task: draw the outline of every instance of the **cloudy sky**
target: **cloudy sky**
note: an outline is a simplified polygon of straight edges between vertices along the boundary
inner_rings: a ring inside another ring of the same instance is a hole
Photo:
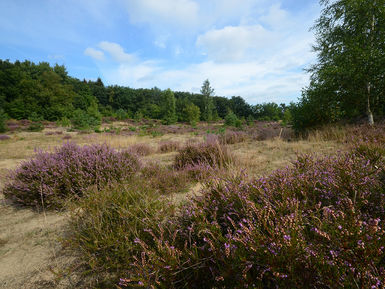
[[[26,59],[36,62],[47,61],[66,65],[70,75],[80,78],[93,79],[101,77],[105,84],[115,84],[138,88],[150,88],[156,86],[162,89],[170,88],[178,91],[198,92],[204,80],[209,79],[217,95],[230,97],[240,95],[252,104],[270,101],[289,103],[297,100],[303,87],[308,83],[308,76],[303,70],[316,60],[310,49],[315,37],[308,31],[321,11],[317,0],[105,0],[0,0],[0,58],[13,61]]]

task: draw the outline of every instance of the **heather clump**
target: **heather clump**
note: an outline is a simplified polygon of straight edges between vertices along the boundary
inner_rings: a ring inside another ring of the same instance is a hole
[[[291,168],[277,171],[270,176],[250,181],[243,175],[223,180],[211,180],[204,192],[180,209],[180,213],[161,226],[159,233],[144,233],[138,242],[142,251],[137,257],[133,267],[121,281],[121,285],[129,286],[142,285],[149,288],[353,288],[383,288],[385,284],[385,168],[384,155],[373,159],[370,154],[374,154],[369,146],[366,151],[360,149],[333,157],[318,158],[310,156],[300,156]],[[151,243],[145,240],[151,236]]]
[[[10,136],[2,134],[0,134],[0,141],[5,140],[9,140],[10,138]]]
[[[188,167],[207,165],[211,167],[225,167],[229,165],[232,161],[232,157],[226,146],[222,145],[215,139],[211,139],[207,138],[206,142],[197,144],[189,143],[179,151],[175,158],[174,163],[174,167],[178,169],[182,169]]]
[[[118,152],[106,145],[101,145],[79,146],[73,143],[66,143],[62,147],[58,148],[53,152],[48,152],[38,151],[35,157],[22,163],[16,170],[12,171],[3,190],[5,197],[11,199],[20,204],[31,206],[60,207],[62,201],[68,197],[80,197],[88,187],[93,186],[100,188],[112,181],[121,181],[126,179],[135,173],[139,166],[138,158],[128,151]]]

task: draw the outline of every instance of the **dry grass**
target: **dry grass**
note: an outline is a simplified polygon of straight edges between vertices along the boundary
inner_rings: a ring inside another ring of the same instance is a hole
[[[58,276],[52,273],[51,268],[55,271],[72,262],[71,257],[64,257],[59,254],[60,246],[57,240],[64,232],[63,227],[66,222],[66,215],[52,212],[46,215],[27,209],[21,208],[17,209],[6,204],[0,194],[0,288],[71,288],[67,277],[56,282]],[[155,148],[163,141],[176,141],[182,145],[189,141],[202,141],[203,137],[193,136],[189,133],[177,135],[173,134],[167,134],[160,137],[142,136],[135,135],[129,136],[103,133],[79,134],[75,132],[64,132],[60,135],[46,135],[50,130],[46,129],[38,133],[25,132],[11,133],[11,139],[0,142],[0,189],[4,182],[4,178],[8,169],[13,169],[22,161],[33,156],[36,149],[51,151],[64,142],[63,136],[71,134],[71,140],[77,144],[104,143],[118,149],[123,149],[138,143],[145,143]],[[334,137],[314,134],[307,139],[295,142],[286,142],[281,140],[251,141],[228,146],[238,160],[232,170],[245,169],[251,177],[255,177],[270,173],[274,170],[289,165],[291,161],[295,160],[297,154],[306,153],[316,153],[331,154],[345,149],[344,144],[340,141],[340,132],[336,131]],[[156,153],[142,158],[146,161],[156,161],[164,165],[171,165],[177,152],[163,153]],[[198,183],[188,193],[171,195],[172,202],[181,203],[192,195],[198,193],[202,185]],[[61,130],[56,128],[51,130]]]

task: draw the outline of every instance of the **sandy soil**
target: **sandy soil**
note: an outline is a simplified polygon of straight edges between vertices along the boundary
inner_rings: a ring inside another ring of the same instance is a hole
[[[56,213],[40,213],[29,209],[12,207],[0,196],[0,288],[71,288],[70,281],[62,277],[60,272],[71,262],[71,257],[67,257],[61,249],[61,245],[59,240],[66,218],[64,214]]]

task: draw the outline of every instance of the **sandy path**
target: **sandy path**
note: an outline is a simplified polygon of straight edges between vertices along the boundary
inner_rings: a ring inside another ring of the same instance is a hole
[[[61,248],[59,240],[65,224],[65,215],[54,212],[45,214],[36,212],[32,210],[23,208],[16,208],[7,204],[2,195],[0,195],[0,288],[55,288],[59,287],[68,288],[60,285],[64,281],[56,282],[58,276],[52,272],[58,272],[69,259],[59,252]]]

